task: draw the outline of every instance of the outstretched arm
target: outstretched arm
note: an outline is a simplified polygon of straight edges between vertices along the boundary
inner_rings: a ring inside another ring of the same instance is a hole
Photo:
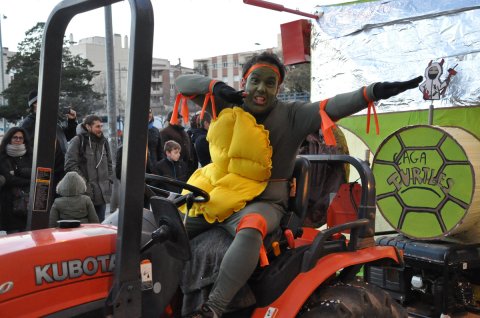
[[[398,82],[380,82],[372,84],[366,87],[353,92],[338,95],[328,100],[325,110],[332,120],[336,121],[342,118],[346,117],[366,108],[369,101],[377,101],[381,99],[387,99],[403,92],[409,89],[416,88],[422,80],[422,75],[408,81]]]
[[[399,94],[409,89],[417,88],[424,78],[421,76],[415,78],[408,81],[398,82],[384,82],[376,83],[373,88],[373,92],[377,100],[382,99],[387,99],[391,97]]]
[[[209,87],[211,80],[210,78],[201,75],[193,74],[189,74],[187,75],[181,75],[175,79],[175,84],[177,88],[182,94],[187,96],[198,95],[203,96],[209,92]]]
[[[191,74],[179,76],[175,81],[175,84],[180,93],[186,96],[193,97],[192,99],[197,105],[202,106],[208,93],[213,93],[214,99],[215,99],[216,113],[219,114],[222,109],[237,104],[241,104],[242,98],[239,99],[240,103],[236,103],[229,98],[231,91],[238,92],[224,83],[212,79],[201,75]],[[210,114],[213,114],[210,101],[208,101],[207,110]]]

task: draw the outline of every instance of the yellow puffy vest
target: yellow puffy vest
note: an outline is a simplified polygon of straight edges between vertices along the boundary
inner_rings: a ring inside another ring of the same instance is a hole
[[[263,125],[258,125],[254,117],[239,107],[223,109],[218,118],[211,123],[207,137],[212,163],[195,171],[187,182],[209,193],[211,199],[205,203],[195,203],[188,216],[196,216],[203,215],[206,220],[211,223],[217,221],[221,222],[234,213],[245,207],[246,203],[262,193],[265,189],[271,175],[272,161],[272,149],[269,139],[269,132],[265,130]],[[184,205],[180,210],[186,214]],[[183,194],[188,193],[185,189]]]

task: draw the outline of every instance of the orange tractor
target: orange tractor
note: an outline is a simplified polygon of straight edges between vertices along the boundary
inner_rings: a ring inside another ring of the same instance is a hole
[[[131,43],[125,128],[119,212],[112,215],[102,224],[80,224],[74,221],[59,221],[57,228],[47,228],[48,212],[53,196],[52,182],[55,140],[55,121],[58,108],[62,45],[66,27],[74,15],[118,2],[114,0],[73,0],[60,3],[51,14],[45,27],[40,66],[39,101],[28,225],[31,231],[0,237],[0,317],[103,317],[109,315],[116,317],[181,317],[182,297],[188,303],[189,291],[183,287],[189,285],[182,276],[183,268],[190,262],[205,256],[195,248],[201,242],[228,244],[230,238],[216,229],[189,241],[177,207],[209,199],[208,194],[190,185],[166,178],[146,175],[150,177],[188,189],[190,194],[176,196],[161,189],[152,189],[157,194],[151,198],[151,210],[143,209],[148,110],[151,78],[153,31],[153,12],[150,0],[130,0],[132,15]],[[367,163],[348,156],[311,155],[297,158],[294,176],[297,181],[296,195],[291,198],[290,211],[277,236],[270,238],[277,244],[269,254],[270,265],[257,271],[247,285],[255,301],[237,308],[225,317],[274,317],[278,318],[307,317],[406,317],[406,312],[385,292],[356,277],[364,264],[392,267],[402,265],[402,256],[394,246],[374,246],[375,205],[375,187],[373,175]],[[357,219],[322,230],[302,227],[309,194],[309,170],[311,162],[347,162],[359,171],[362,187]],[[348,238],[337,233],[351,231]]]

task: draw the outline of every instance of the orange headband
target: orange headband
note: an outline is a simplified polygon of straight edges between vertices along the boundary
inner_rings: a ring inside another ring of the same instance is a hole
[[[269,64],[260,63],[258,64],[254,64],[246,73],[243,78],[246,80],[251,73],[255,70],[261,67],[266,67],[274,71],[278,76],[278,77],[281,84],[283,80],[277,67]]]

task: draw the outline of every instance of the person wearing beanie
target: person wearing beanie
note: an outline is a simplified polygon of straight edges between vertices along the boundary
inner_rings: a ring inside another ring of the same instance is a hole
[[[83,178],[76,171],[69,171],[58,184],[56,188],[57,193],[60,197],[56,198],[51,208],[49,219],[49,227],[55,227],[58,220],[77,220],[83,223],[99,223],[99,219],[97,215],[92,201],[89,196],[85,195],[86,189],[86,184]]]
[[[59,119],[56,124],[56,143],[54,173],[54,187],[63,177],[65,173],[64,166],[64,160],[68,145],[68,143],[76,134],[76,128],[77,124],[76,117],[76,113],[72,108],[66,116],[66,123]],[[21,127],[25,129],[30,138],[30,142],[33,146],[34,143],[37,106],[38,101],[37,90],[32,90],[28,96],[27,103],[29,111],[29,115],[27,115],[21,124]]]

